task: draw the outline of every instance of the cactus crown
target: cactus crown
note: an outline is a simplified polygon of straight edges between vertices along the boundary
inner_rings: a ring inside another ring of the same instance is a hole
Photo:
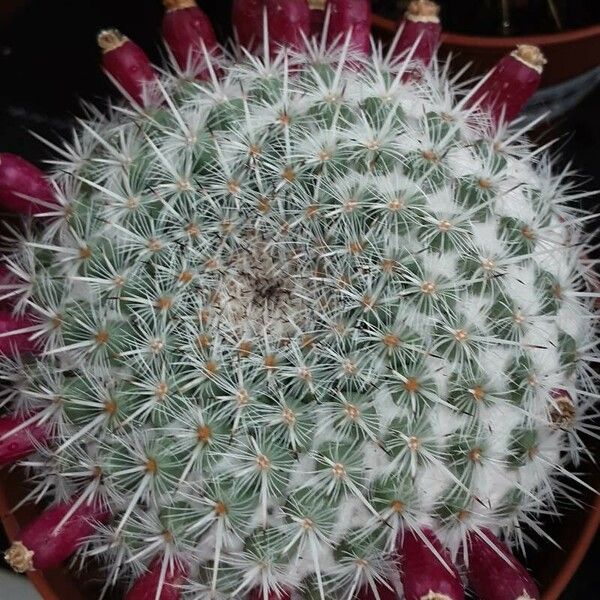
[[[32,221],[5,262],[20,282],[13,285],[17,311],[32,311],[43,352],[38,358],[2,359],[2,378],[10,383],[4,399],[24,414],[37,413],[54,428],[53,444],[28,461],[37,484],[30,497],[102,499],[115,515],[79,551],[84,556],[108,556],[107,586],[144,568],[157,556],[189,565],[189,598],[243,598],[252,590],[295,590],[300,598],[343,599],[384,580],[397,587],[392,555],[397,534],[428,525],[455,554],[467,532],[484,526],[520,541],[523,525],[536,526],[538,516],[555,511],[562,495],[570,492],[563,464],[581,453],[580,432],[595,391],[594,377],[581,359],[596,353],[586,266],[578,257],[586,243],[566,176],[551,174],[551,159],[534,151],[521,132],[486,134],[485,116],[464,108],[461,88],[439,65],[409,83],[402,81],[407,62],[384,57],[377,49],[367,61],[339,46],[325,51],[317,43],[301,55],[284,50],[270,58],[217,59],[209,83],[166,74],[149,93],[161,97],[161,107],[144,110],[115,105],[106,117],[94,113],[59,152],[53,179],[62,204],[43,229]]]

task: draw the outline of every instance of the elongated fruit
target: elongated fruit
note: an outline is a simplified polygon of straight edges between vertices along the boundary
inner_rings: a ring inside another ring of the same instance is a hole
[[[12,464],[18,460],[30,454],[35,450],[36,444],[45,441],[48,435],[48,430],[46,426],[37,424],[36,421],[23,427],[23,423],[27,421],[30,417],[15,417],[5,416],[0,418],[0,465]]]
[[[537,47],[528,45],[519,45],[517,49],[500,60],[489,75],[487,79],[469,99],[468,106],[478,103],[481,109],[489,113],[495,127],[503,123],[509,123],[515,119],[527,102],[539,87],[542,72],[546,59]]]
[[[308,4],[310,11],[310,33],[314,36],[320,36],[322,33],[325,16],[326,0],[308,0]]]
[[[56,529],[74,505],[74,500],[55,505],[47,509],[21,530],[12,546],[5,553],[5,559],[15,571],[20,572],[35,570],[41,570],[58,566],[67,558],[76,551],[81,542],[95,530],[97,522],[105,521],[109,515],[106,509],[83,502],[64,524],[60,528]]]
[[[268,48],[274,56],[282,45],[293,49],[300,50],[304,47],[304,41],[310,37],[311,27],[310,10],[306,0],[235,0],[232,9],[232,18],[234,27],[241,45],[262,54],[264,36],[265,16],[268,29]]]
[[[305,41],[310,35],[310,12],[306,0],[266,0],[265,4],[268,21],[270,48],[272,53],[276,53],[280,46],[287,46],[293,49],[300,50],[304,47]]]
[[[264,0],[234,0],[232,7],[232,22],[237,39],[241,47],[247,48],[251,50],[257,50],[260,46],[262,42]]]
[[[36,167],[19,156],[8,153],[0,153],[0,205],[8,210],[24,214],[32,214],[48,212],[56,203],[55,195],[49,182],[44,174]]]
[[[433,531],[425,527],[421,531],[422,536],[427,539],[431,547],[428,547],[424,540],[412,531],[406,531],[398,537],[398,554],[400,558],[401,577],[406,600],[421,600],[425,598],[433,600],[464,600],[464,592],[459,574],[448,552],[442,545]]]
[[[198,79],[207,79],[207,69],[201,67],[204,60],[204,54],[203,45],[207,53],[212,53],[217,45],[215,33],[207,16],[197,5],[194,0],[164,0],[166,10],[162,23],[162,34],[165,41],[180,68],[184,71],[191,71]]]
[[[36,352],[39,350],[37,341],[31,339],[36,325],[32,319],[26,316],[16,316],[5,310],[0,310],[0,354],[7,356],[11,356],[15,354]]]
[[[401,32],[395,47],[395,54],[399,55],[409,51],[415,46],[412,55],[412,60],[420,63],[426,67],[430,64],[440,42],[441,28],[439,17],[439,6],[429,0],[413,0],[409,5],[403,19],[399,25]]]
[[[481,535],[471,534],[468,540],[468,551],[469,561],[467,573],[470,585],[480,600],[538,600],[540,596],[536,585],[529,573],[512,554],[507,546],[502,542],[488,529],[482,529]]]
[[[282,591],[271,591],[266,594],[266,600],[291,600],[291,594],[284,590]],[[265,596],[262,590],[258,588],[253,590],[250,596],[249,600],[265,600]]]
[[[180,564],[176,562],[172,568],[163,569],[163,560],[157,559],[151,563],[148,571],[141,575],[126,594],[125,600],[171,600],[178,600],[181,596],[181,584],[183,584],[188,570]],[[156,596],[160,587],[160,595]],[[161,585],[161,576],[163,577],[162,586]]]
[[[376,585],[377,595],[376,595],[371,586],[363,587],[358,593],[357,600],[398,600],[398,596],[391,585],[389,583],[385,585],[381,583]]]
[[[371,10],[369,0],[328,0],[326,7],[329,14],[328,38],[331,44],[337,40],[337,44],[343,44],[346,40],[346,36],[350,31],[350,48],[354,51],[366,55],[370,54],[370,40]]]
[[[140,106],[153,105],[153,93],[152,85],[156,80],[156,75],[146,55],[141,48],[117,30],[112,29],[101,31],[98,35],[97,41],[102,51],[102,65],[107,73],[127,96]]]

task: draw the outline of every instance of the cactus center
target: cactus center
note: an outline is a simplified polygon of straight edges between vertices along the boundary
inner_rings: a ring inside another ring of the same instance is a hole
[[[272,337],[279,339],[296,333],[298,326],[303,326],[307,300],[311,295],[302,293],[307,286],[299,266],[296,255],[286,247],[281,247],[275,242],[268,242],[251,238],[247,247],[238,252],[232,252],[231,256],[225,260],[221,268],[216,269],[217,277],[210,297],[213,307],[227,330],[237,332],[248,331],[255,335]],[[249,351],[249,348],[241,348],[242,352]]]

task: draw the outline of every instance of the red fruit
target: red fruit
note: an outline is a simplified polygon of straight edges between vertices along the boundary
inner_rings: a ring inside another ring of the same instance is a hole
[[[540,595],[536,585],[527,571],[512,554],[507,546],[502,542],[489,530],[483,528],[481,536],[473,532],[468,539],[468,548],[469,564],[467,573],[470,584],[479,600],[516,600],[539,599]]]
[[[324,23],[326,6],[327,0],[308,0],[308,4],[310,11],[310,31],[311,35],[320,37],[322,33]]]
[[[275,53],[282,44],[298,50],[304,48],[304,37],[308,38],[310,34],[310,11],[306,0],[235,0],[233,5],[232,19],[240,44],[254,51],[261,51],[263,40],[264,10],[267,17],[270,53]]]
[[[41,170],[19,156],[8,153],[0,153],[0,204],[10,210],[25,214],[36,214],[48,211],[48,206],[34,202],[38,200],[46,204],[56,205],[56,199],[50,184]]]
[[[18,285],[21,280],[22,279],[9,269],[6,263],[0,263],[0,303],[5,306],[9,306],[13,304],[15,299],[18,295]]]
[[[234,0],[232,8],[232,22],[238,38],[239,43],[244,47],[254,51],[258,49],[262,42],[263,20],[263,12],[264,0]]]
[[[468,99],[467,106],[473,106],[479,102],[482,110],[489,112],[495,127],[503,122],[508,123],[515,119],[525,104],[539,87],[543,66],[547,62],[538,47],[526,45],[519,45],[515,51],[501,59],[481,86]]]
[[[157,600],[156,594],[159,588],[163,564],[162,558],[156,558],[151,564],[148,571],[141,575],[127,593],[124,600]],[[187,574],[187,569],[176,561],[172,569],[167,566],[164,576],[164,582],[159,595],[158,600],[179,600],[181,593],[181,585],[184,581]]]
[[[412,60],[420,62],[425,66],[429,65],[437,49],[441,33],[441,27],[439,17],[439,6],[429,0],[413,0],[409,6],[400,25],[402,30],[394,50],[394,56],[411,50],[415,44],[417,44],[412,56]]]
[[[34,352],[38,351],[38,346],[35,340],[31,340],[30,337],[35,331],[37,327],[34,321],[25,316],[21,317],[13,316],[10,312],[6,311],[0,310],[0,353],[8,356],[12,356],[19,353]]]
[[[35,442],[42,442],[48,438],[48,429],[45,425],[41,425],[37,422],[31,422],[24,426],[23,425],[29,418],[14,416],[5,416],[0,418],[0,465],[12,464],[18,460],[32,453],[35,449]]]
[[[328,30],[328,40],[331,44],[336,40],[339,45],[343,45],[350,30],[351,34],[350,48],[355,51],[366,55],[370,54],[371,47],[370,42],[371,12],[370,4],[369,0],[328,0],[326,9],[330,11]]]
[[[281,45],[288,46],[297,50],[304,48],[304,40],[310,36],[310,12],[306,0],[266,0],[265,5],[267,10],[268,28],[270,48],[271,53],[276,52]]]
[[[291,596],[290,592],[286,591],[279,591],[281,592],[273,591],[269,591],[266,597],[267,600],[291,600]],[[265,600],[265,597],[261,588],[255,588],[250,595],[249,600]]]
[[[457,570],[452,562],[449,554],[432,531],[424,527],[421,531],[422,536],[426,538],[437,553],[439,557],[412,531],[406,531],[398,536],[397,547],[401,568],[401,578],[404,590],[405,600],[420,600],[427,598],[437,599],[436,594],[439,596],[439,600],[464,600],[464,590]]]
[[[357,600],[398,600],[398,596],[390,584],[390,589],[382,584],[379,584],[375,587],[377,588],[378,598],[374,593],[370,586],[364,588],[359,591],[357,598]]]
[[[156,79],[156,75],[146,55],[141,48],[115,29],[101,31],[98,35],[97,41],[102,51],[102,66],[107,73],[116,83],[127,96],[140,106],[145,106],[153,103],[149,92],[145,91]]]
[[[18,281],[18,279],[13,272],[9,269],[7,265],[3,263],[0,263],[0,285],[9,285]]]
[[[96,526],[94,521],[106,521],[110,513],[96,505],[89,505],[83,502],[57,531],[56,528],[74,505],[74,500],[52,506],[47,509],[20,531],[12,545],[5,553],[5,559],[16,572],[24,572],[34,570],[41,570],[58,566],[75,551],[82,541],[93,533]]]
[[[206,79],[208,74],[205,68],[199,73],[199,66],[204,62],[204,52],[202,46],[202,41],[209,54],[217,45],[217,40],[211,23],[207,16],[196,4],[194,0],[162,0],[167,9],[162,22],[162,34],[177,63],[182,70],[186,70],[190,68],[195,72],[198,79]]]

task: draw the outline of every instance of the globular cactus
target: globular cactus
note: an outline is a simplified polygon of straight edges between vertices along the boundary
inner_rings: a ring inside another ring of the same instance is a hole
[[[575,473],[596,394],[593,277],[585,255],[590,242],[581,228],[586,218],[571,202],[581,197],[567,173],[553,173],[553,160],[523,137],[529,126],[508,126],[539,82],[543,58],[536,48],[520,47],[470,91],[433,58],[440,31],[435,5],[415,1],[388,50],[369,40],[369,6],[367,0],[330,0],[322,19],[302,0],[236,0],[233,13],[239,41],[250,47],[219,48],[209,22],[193,2],[169,0],[163,31],[174,65],[159,75],[138,46],[114,30],[100,33],[104,69],[128,99],[82,122],[73,142],[56,147],[55,170],[47,177],[19,159],[0,156],[0,198],[7,207],[31,213],[6,244],[1,342],[5,414],[0,423],[0,461],[27,465],[34,485],[27,499],[49,499],[51,506],[23,531],[5,556],[17,570],[54,566],[74,551],[79,566],[96,559],[106,566],[105,592],[116,583],[128,588],[127,599],[360,599],[459,600],[468,581],[483,600],[538,598],[535,584],[504,543],[522,546],[541,519],[572,498]]]

